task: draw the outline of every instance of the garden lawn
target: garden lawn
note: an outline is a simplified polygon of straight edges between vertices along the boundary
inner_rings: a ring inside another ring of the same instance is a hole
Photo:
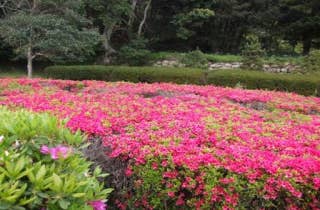
[[[0,104],[13,108],[23,107],[36,112],[49,112],[63,119],[68,119],[67,126],[75,131],[79,129],[89,135],[102,137],[104,146],[112,148],[111,157],[117,157],[129,163],[125,174],[133,179],[133,190],[127,191],[117,200],[118,208],[155,209],[270,209],[320,209],[320,98],[302,96],[288,93],[259,91],[203,86],[164,84],[149,84],[111,83],[92,81],[76,82],[72,81],[11,79],[0,79]]]

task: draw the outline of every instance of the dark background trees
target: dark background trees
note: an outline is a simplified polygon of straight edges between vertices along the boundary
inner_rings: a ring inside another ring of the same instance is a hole
[[[195,1],[187,0],[90,0],[71,0],[67,1],[39,0],[0,0],[0,19],[10,18],[13,12],[7,6],[11,4],[16,6],[27,4],[40,3],[44,6],[39,9],[47,14],[51,14],[64,19],[74,27],[83,30],[83,26],[100,32],[101,42],[100,47],[95,47],[96,58],[100,57],[100,63],[110,63],[115,55],[127,46],[139,46],[139,50],[162,51],[176,51],[184,52],[199,49],[207,53],[238,54],[242,51],[247,36],[252,34],[257,36],[263,48],[267,54],[287,55],[296,53],[295,47],[301,45],[303,49],[303,54],[308,54],[312,48],[320,48],[320,0],[199,0]],[[10,45],[5,38],[0,38],[0,54],[3,59],[11,59],[14,55],[15,46]],[[144,45],[137,45],[137,40]]]

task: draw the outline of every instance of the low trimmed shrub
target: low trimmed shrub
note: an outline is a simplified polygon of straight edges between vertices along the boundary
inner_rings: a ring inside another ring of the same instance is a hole
[[[173,68],[151,67],[139,67],[117,66],[53,66],[45,69],[45,75],[50,78],[58,79],[77,80],[92,80],[115,81],[119,81],[136,82],[134,83],[143,82],[151,83],[158,82],[170,82],[180,84],[203,84],[203,74],[202,70],[198,69],[186,68]]]
[[[285,75],[281,74],[267,73],[256,71],[242,71],[222,70],[218,70],[220,71],[210,72],[207,78],[208,84],[213,84],[221,86],[233,87],[240,84],[245,88],[250,89],[261,89],[283,91],[290,92],[294,92],[303,95],[315,95],[320,96],[320,78],[314,77],[310,75]]]
[[[107,68],[106,66],[92,65],[84,65],[82,66],[54,66],[48,67],[44,70],[45,76],[52,78],[58,79],[77,80],[98,80],[109,81],[113,69],[111,68]]]
[[[249,89],[262,89],[295,92],[304,95],[315,95],[320,96],[320,77],[316,75],[282,74],[268,73],[256,71],[236,70],[222,70],[207,72],[200,69],[184,68],[141,67],[113,66],[53,66],[45,69],[45,75],[50,78],[58,79],[77,80],[96,80],[111,81],[144,82],[150,83],[163,82],[182,84],[213,85],[232,87],[240,84],[242,86]]]
[[[77,149],[84,142],[84,137],[80,132],[72,133],[67,129],[55,118],[46,114],[34,114],[24,111],[13,112],[0,107],[0,209],[10,209],[14,210],[33,209],[64,209],[73,210],[80,209],[89,210],[106,208],[104,203],[108,195],[112,190],[104,188],[103,184],[99,183],[98,178],[107,176],[102,174],[100,168],[96,167],[94,171],[90,171],[91,163],[89,163]]]

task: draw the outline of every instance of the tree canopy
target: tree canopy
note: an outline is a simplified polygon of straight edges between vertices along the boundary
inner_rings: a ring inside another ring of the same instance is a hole
[[[91,54],[97,39],[97,34],[93,35],[92,28],[99,32],[102,41],[100,47],[94,49],[104,63],[110,63],[113,55],[126,46],[131,46],[135,40],[142,40],[148,50],[155,51],[189,51],[197,49],[212,53],[240,53],[248,35],[254,35],[265,52],[269,54],[288,54],[293,53],[296,46],[303,45],[303,54],[308,54],[311,48],[320,48],[320,1],[316,0],[201,0],[194,1],[184,0],[60,0],[0,0],[0,14],[2,31],[12,28],[6,32],[2,33],[1,47],[2,51],[8,51],[7,44],[18,53],[25,51],[27,45],[21,45],[14,41],[31,28],[38,28],[33,33],[35,43],[34,54],[37,54],[39,50],[44,51],[44,44],[50,47],[50,55],[55,54],[62,57],[81,58]],[[61,32],[39,42],[47,30]],[[26,26],[18,29],[18,24]],[[17,28],[17,35],[12,31]],[[61,41],[55,43],[54,38]],[[88,40],[87,36],[95,37]],[[61,49],[56,48],[61,45]],[[49,27],[48,23],[53,24]]]
[[[0,35],[5,43],[12,46],[18,56],[27,58],[28,64],[28,76],[32,78],[33,60],[38,57],[44,57],[52,61],[57,62],[67,59],[69,61],[82,61],[94,53],[94,46],[98,43],[100,38],[98,33],[93,30],[81,27],[81,23],[84,19],[79,16],[77,4],[73,1],[53,1],[49,0],[37,1],[7,1],[3,3],[4,18],[0,20]]]

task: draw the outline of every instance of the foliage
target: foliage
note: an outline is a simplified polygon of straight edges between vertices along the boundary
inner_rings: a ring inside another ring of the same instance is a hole
[[[1,185],[0,190],[0,205],[2,209],[39,209],[43,208],[54,209],[92,209],[90,202],[100,200],[104,202],[111,189],[104,189],[97,179],[105,176],[98,167],[92,173],[89,170],[91,164],[85,160],[76,148],[83,144],[84,137],[80,132],[72,133],[61,125],[57,119],[46,114],[34,114],[24,111],[18,111],[14,112],[1,108],[0,111],[0,181]]]
[[[84,61],[94,54],[94,48],[99,41],[99,36],[95,31],[87,30],[79,30],[76,26],[72,25],[63,19],[53,15],[31,15],[19,13],[2,20],[1,19],[0,32],[1,30],[1,35],[7,43],[14,47],[17,54],[21,56],[27,57],[28,50],[31,46],[33,57],[43,56],[54,62],[58,62],[67,58],[68,61]]]
[[[213,62],[241,62],[242,60],[242,56],[240,55],[222,54],[215,54],[203,53],[202,51],[202,53],[208,61]],[[185,53],[173,52],[152,52],[150,55],[150,60],[152,61],[156,61],[168,59],[172,59],[171,58],[179,60],[183,59]]]
[[[255,70],[262,70],[263,66],[262,56],[264,56],[264,52],[261,46],[258,36],[257,36],[253,34],[250,34],[246,36],[246,41],[243,48],[242,53],[243,59],[243,63],[242,68],[246,69]]]
[[[208,61],[213,62],[242,62],[243,57],[240,55],[223,54],[205,54],[205,55],[208,60]]]
[[[198,49],[197,50],[187,53],[182,57],[181,62],[187,66],[187,67],[202,68],[207,68],[208,62],[207,58],[206,58],[205,54]]]
[[[70,0],[64,1],[42,0],[33,1],[25,0],[8,0],[10,1],[1,2],[0,5],[3,16],[0,20],[0,30],[2,39],[15,50],[17,55],[27,60],[28,78],[32,77],[34,59],[38,57],[44,57],[51,61],[57,62],[62,60],[62,58],[67,58],[68,62],[81,61],[88,59],[95,54],[94,49],[100,39],[96,31],[86,27],[90,25],[88,20],[83,15],[81,9],[83,5],[81,0]]]
[[[281,0],[280,5],[282,16],[279,22],[279,26],[280,26],[285,35],[286,39],[292,42],[297,42],[301,41],[303,45],[303,54],[307,55],[310,51],[313,45],[312,41],[319,37],[320,33],[320,2],[317,0],[308,0],[304,1],[298,0]]]
[[[138,39],[132,40],[128,45],[124,46],[119,50],[118,55],[118,60],[123,64],[128,64],[132,66],[139,66],[144,65],[148,63],[150,59],[149,56],[150,52],[147,48],[147,40],[146,40],[139,38]]]
[[[213,84],[221,86],[234,87],[239,83],[248,89],[262,89],[282,91],[293,92],[304,95],[315,95],[319,96],[320,86],[320,80],[318,75],[304,75],[306,76],[295,74],[297,75],[281,75],[273,73],[266,73],[258,71],[248,71],[244,70],[240,71],[220,70],[219,71],[211,72],[208,76],[207,80],[208,84]]]
[[[96,28],[98,28],[101,33],[103,41],[102,44],[104,48],[105,54],[103,60],[103,64],[110,64],[111,60],[111,56],[117,51],[113,47],[112,39],[113,33],[125,24],[126,20],[130,13],[130,5],[128,0],[121,0],[123,1],[115,0],[83,0],[84,4],[87,11],[87,14],[89,18],[93,19],[93,22]]]
[[[178,27],[177,28],[177,37],[183,39],[187,39],[189,38],[196,33],[197,29],[198,28],[202,27],[213,15],[214,17],[214,12],[211,10],[207,8],[196,8],[186,13],[179,14],[174,17],[173,24]]]
[[[210,86],[180,85],[165,83],[148,84],[144,83],[135,84],[126,82],[110,83],[95,81],[74,81],[11,79],[1,79],[0,84],[1,94],[0,103],[12,108],[23,107],[30,110],[52,113],[61,119],[69,118],[66,126],[75,131],[80,130],[94,137],[99,136],[103,145],[111,152],[108,157],[117,159],[128,164],[125,171],[126,176],[133,181],[132,191],[121,191],[115,203],[119,209],[234,209],[258,209],[262,208],[273,209],[311,209],[320,205],[320,186],[319,171],[320,155],[317,147],[319,143],[320,101],[315,97],[306,97],[292,93],[225,88]],[[263,74],[260,72],[248,71],[248,74]],[[124,184],[122,189],[126,189],[127,184]]]
[[[93,80],[116,81],[143,82],[172,82],[182,84],[202,84],[202,72],[200,69],[184,68],[173,68],[151,67],[138,67],[116,66],[53,66],[45,69],[45,73],[47,77],[58,79],[85,80]]]
[[[241,47],[245,40],[245,34],[254,33],[259,37],[262,46],[269,54],[282,55],[294,54],[293,49],[297,49],[297,46],[302,46],[304,55],[314,48],[319,48],[319,23],[320,5],[318,0],[264,0],[245,1],[241,0],[226,1],[220,0],[213,1],[203,0],[194,1],[176,0],[149,1],[152,5],[147,7],[149,0],[125,0],[121,1],[115,0],[68,0],[64,1],[44,0],[33,1],[29,0],[9,0],[0,2],[0,19],[21,10],[29,14],[31,10],[33,15],[55,15],[80,28],[92,29],[94,27],[101,34],[104,39],[100,46],[104,48],[107,57],[118,51],[125,43],[129,43],[138,36],[138,28],[143,28],[143,38],[148,39],[147,48],[153,51],[174,51],[187,52],[199,47],[203,52],[223,54],[237,54],[241,52]],[[32,6],[36,3],[34,10]],[[301,53],[300,50],[294,53]]]
[[[277,56],[273,55],[271,56],[266,56],[262,57],[263,61],[263,63],[280,64],[288,63],[300,65],[303,61],[303,56]],[[243,56],[239,55],[225,54],[217,54],[203,53],[203,54],[208,61],[211,62],[231,63],[236,62],[242,62],[243,60]],[[150,58],[150,62],[154,62],[162,60],[171,59],[182,60],[185,55],[185,53],[173,52],[151,52],[149,58]]]
[[[263,58],[263,62],[267,64],[283,64],[288,63],[297,65],[301,65],[303,61],[304,57],[302,56],[268,56]]]
[[[233,87],[239,82],[247,88],[250,89],[263,89],[284,91],[295,92],[304,95],[312,95],[320,93],[320,81],[318,75],[294,75],[290,74],[286,75],[281,75],[273,73],[268,73],[244,70],[242,71],[238,71],[222,70],[211,72],[208,75],[199,69],[181,68],[137,67],[115,66],[52,66],[45,69],[45,75],[50,78],[72,80],[93,80],[116,81],[141,82],[146,82],[150,83],[157,82],[169,82],[181,84],[197,84],[204,85],[208,84]]]
[[[309,55],[304,58],[303,67],[303,71],[309,73],[316,72],[320,72],[320,50],[313,50]]]
[[[85,1],[85,5],[89,8],[89,12],[94,12],[94,14],[88,13],[91,15],[95,15],[95,17],[97,21],[101,21],[104,25],[109,26],[114,24],[115,23],[120,23],[124,20],[122,16],[128,15],[130,10],[130,6],[128,1],[124,1],[110,0],[105,1],[97,0],[87,0],[89,1]]]

